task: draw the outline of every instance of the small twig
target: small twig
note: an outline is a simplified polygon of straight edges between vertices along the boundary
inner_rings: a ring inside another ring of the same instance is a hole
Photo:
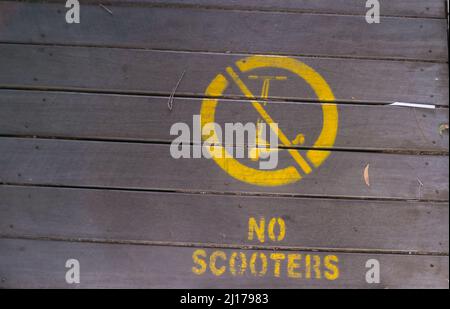
[[[173,107],[173,100],[176,92],[186,72],[186,70],[184,70],[181,75],[178,81],[171,94],[169,98],[168,105],[169,110],[172,111]]]
[[[417,178],[417,179],[421,187],[422,186],[423,188],[424,185],[418,177]]]
[[[417,179],[418,183],[419,181],[419,197],[421,200],[422,196],[422,188],[424,185],[420,179],[419,178],[418,176]]]
[[[113,12],[102,4],[99,4],[99,6],[105,10],[111,15],[113,15]]]

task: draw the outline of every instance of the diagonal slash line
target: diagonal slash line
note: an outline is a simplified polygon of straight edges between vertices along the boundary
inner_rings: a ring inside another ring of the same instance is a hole
[[[245,96],[250,100],[253,106],[261,116],[264,120],[272,129],[278,136],[283,145],[287,147],[292,146],[292,144],[285,134],[279,129],[274,128],[273,124],[275,123],[274,121],[261,104],[254,98],[256,98],[249,89],[239,77],[236,73],[231,67],[227,67],[226,70],[235,83],[240,89]],[[298,151],[294,149],[288,149],[288,151],[292,157],[304,172],[308,174],[312,171],[311,167]]]

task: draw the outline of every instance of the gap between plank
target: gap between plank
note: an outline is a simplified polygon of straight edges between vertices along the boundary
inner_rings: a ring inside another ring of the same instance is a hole
[[[135,50],[148,51],[169,52],[192,53],[198,53],[218,55],[240,55],[244,56],[255,55],[264,55],[271,56],[292,57],[316,58],[327,59],[339,59],[362,60],[389,61],[406,62],[417,62],[430,63],[447,64],[449,59],[432,59],[408,58],[386,57],[353,56],[343,55],[336,55],[318,54],[314,55],[310,54],[297,54],[281,53],[259,52],[248,52],[236,51],[232,52],[220,51],[210,51],[190,49],[175,49],[153,48],[138,47],[134,46],[132,47],[128,46],[101,44],[103,45],[95,44],[80,44],[58,43],[23,42],[11,41],[0,41],[0,45],[4,44],[13,45],[47,46],[50,47],[72,47],[95,48],[115,49],[124,50]]]
[[[84,243],[98,244],[121,245],[155,246],[174,247],[197,248],[226,249],[257,250],[276,251],[301,251],[306,252],[331,253],[364,254],[387,255],[427,256],[438,256],[447,257],[449,252],[433,252],[410,250],[397,250],[375,249],[332,248],[283,246],[244,245],[211,243],[180,242],[160,241],[130,240],[109,239],[97,238],[84,238],[66,237],[44,236],[18,235],[4,234],[0,234],[0,239],[12,239],[38,241],[54,241],[61,242]]]
[[[124,139],[118,138],[96,138],[82,137],[57,135],[23,134],[2,134],[0,131],[0,138],[23,139],[31,139],[70,141],[90,142],[113,143],[141,144],[158,145],[164,145],[169,146],[173,142],[162,140]],[[340,152],[372,153],[379,154],[395,154],[400,155],[427,156],[446,157],[449,155],[449,151],[434,150],[404,149],[406,150],[392,149],[346,148],[340,147],[333,148],[321,147],[313,148],[315,147],[291,146],[278,145],[280,146],[276,149],[285,150],[310,150]],[[190,146],[200,146],[205,144],[197,144],[191,141],[183,143]],[[229,145],[235,149],[248,147],[248,145]],[[218,146],[228,146],[225,144],[214,144]],[[214,145],[205,143],[207,145]]]
[[[281,198],[304,199],[331,200],[356,201],[386,202],[390,202],[427,203],[442,204],[442,207],[449,207],[448,200],[417,199],[378,197],[339,196],[326,196],[316,195],[280,193],[258,192],[231,191],[227,192],[223,191],[214,191],[210,190],[206,191],[196,190],[172,189],[154,188],[140,188],[96,186],[59,185],[41,183],[43,184],[31,183],[7,182],[0,182],[0,186],[11,187],[53,188],[60,189],[98,190],[99,191],[115,191],[130,192],[153,193],[181,194],[194,195],[224,196],[241,197]]]
[[[118,138],[99,138],[79,137],[55,135],[48,136],[50,135],[30,134],[2,134],[0,131],[0,138],[11,139],[22,139],[45,140],[77,141],[84,142],[118,143],[138,144],[161,145],[169,146],[173,142],[165,140],[124,139]],[[378,154],[389,154],[408,155],[421,156],[425,155],[430,156],[449,156],[449,151],[431,150],[413,150],[415,149],[403,150],[389,149],[347,148],[339,147],[333,148],[321,147],[313,148],[315,147],[293,146],[295,145],[289,146],[280,145],[275,149],[286,150],[311,150],[333,152],[369,153]],[[183,143],[190,146],[213,145],[208,143],[198,144],[191,141]],[[242,145],[227,145],[234,148],[244,148],[250,146],[247,144]],[[227,146],[226,144],[213,144],[219,146]]]
[[[99,89],[72,87],[35,86],[9,85],[0,85],[0,90],[13,91],[30,91],[66,93],[85,94],[111,95],[126,96],[133,96],[161,98],[170,99],[170,93],[166,92],[159,92],[132,90],[121,90]],[[270,100],[264,100],[269,103],[292,103],[311,104],[315,103],[344,105],[355,106],[392,106],[393,101],[373,101],[355,100],[351,101],[347,100],[323,101],[315,99],[299,98],[287,98],[271,97]],[[216,99],[230,101],[250,101],[248,98],[242,95],[224,96],[211,96],[182,93],[178,93],[173,96],[174,99],[178,98],[183,99]],[[448,109],[449,105],[440,105],[437,103],[426,103],[419,102],[415,103],[418,104],[434,106],[435,109],[444,108]]]

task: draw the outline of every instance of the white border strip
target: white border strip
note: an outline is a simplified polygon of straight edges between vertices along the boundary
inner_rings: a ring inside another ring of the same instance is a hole
[[[389,105],[394,106],[408,107],[419,108],[430,109],[434,109],[437,107],[434,105],[423,104],[409,103],[400,102],[396,102]]]

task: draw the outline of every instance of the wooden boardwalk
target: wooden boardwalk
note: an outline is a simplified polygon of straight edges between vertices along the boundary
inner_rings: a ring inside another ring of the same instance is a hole
[[[364,0],[182,0],[81,0],[81,23],[68,25],[65,16],[67,10],[61,1],[0,1],[0,288],[89,288],[93,287],[206,288],[449,288],[449,160],[448,156],[449,84],[447,16],[444,0],[381,0],[381,24],[368,24],[365,19],[366,9]],[[257,170],[251,160],[174,159],[170,152],[172,124],[182,122],[192,126],[194,114],[225,122],[255,122],[261,117],[255,109],[257,99],[288,137],[278,151],[282,171],[270,173]],[[80,283],[66,283],[66,260],[80,261]],[[376,259],[380,265],[380,283],[367,283],[368,261]],[[226,70],[233,67],[254,95],[250,97]],[[394,106],[394,102],[421,104],[417,107]],[[295,165],[300,156],[312,170]]]

